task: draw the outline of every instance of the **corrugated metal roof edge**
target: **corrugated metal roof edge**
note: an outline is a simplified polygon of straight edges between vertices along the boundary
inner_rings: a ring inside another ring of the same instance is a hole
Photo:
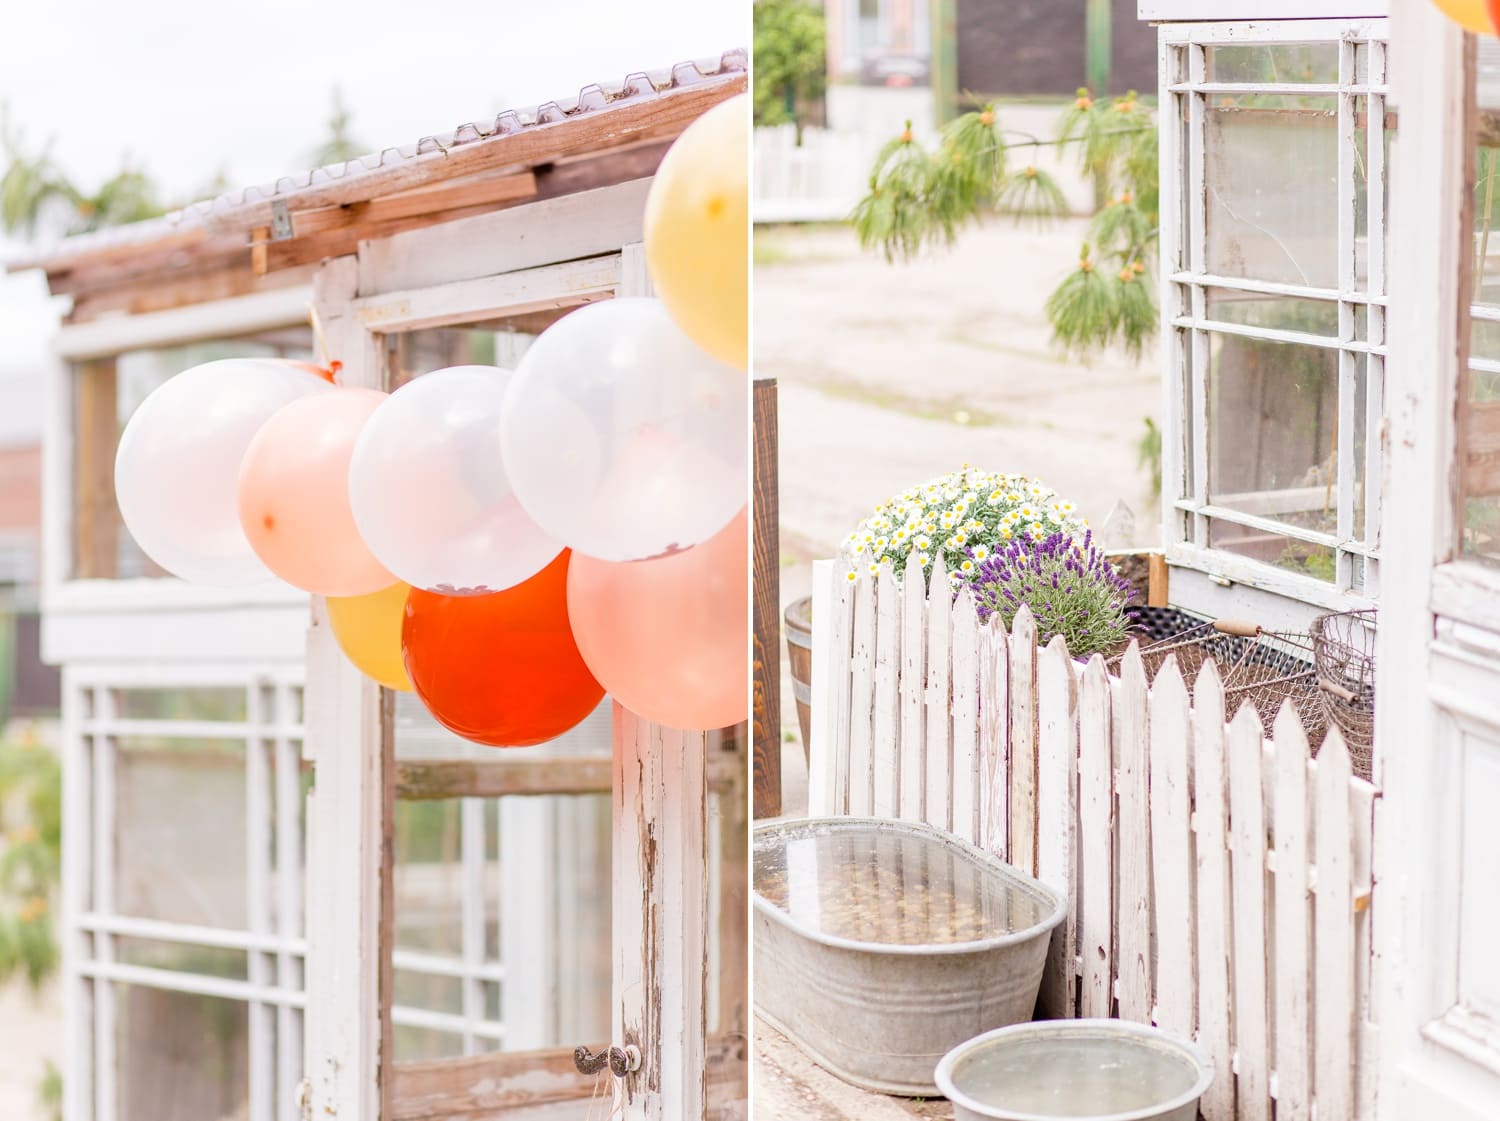
[[[253,185],[199,202],[158,218],[67,237],[47,251],[2,265],[8,273],[37,267],[53,271],[74,260],[108,249],[141,246],[228,218],[237,210],[280,200],[292,201],[302,191],[369,176],[422,157],[447,153],[463,146],[569,121],[578,117],[748,70],[748,52],[742,47],[723,52],[718,58],[680,62],[665,70],[630,72],[617,84],[592,83],[581,88],[576,97],[545,102],[531,107],[502,110],[491,123],[467,122],[447,132],[426,136],[409,145],[391,147],[339,164],[313,169],[265,184]]]

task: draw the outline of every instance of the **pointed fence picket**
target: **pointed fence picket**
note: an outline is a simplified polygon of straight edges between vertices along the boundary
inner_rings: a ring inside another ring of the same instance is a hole
[[[979,623],[971,595],[938,564],[928,582],[919,569],[854,580],[825,562],[815,594],[814,728],[809,790],[812,815],[865,814],[920,820],[953,831],[1067,893],[1071,908],[1051,947],[1039,1005],[1049,1015],[1121,1016],[1194,1037],[1214,1062],[1216,1079],[1201,1108],[1206,1121],[1371,1118],[1375,1032],[1371,1011],[1372,830],[1375,787],[1353,775],[1346,745],[1334,730],[1315,753],[1293,709],[1284,707],[1268,737],[1252,708],[1227,713],[1222,682],[1210,663],[1189,683],[1170,660],[1150,682],[1134,646],[1111,676],[1100,657],[1080,666],[1058,640],[1039,651],[1035,622],[1023,608],[1010,631]]]

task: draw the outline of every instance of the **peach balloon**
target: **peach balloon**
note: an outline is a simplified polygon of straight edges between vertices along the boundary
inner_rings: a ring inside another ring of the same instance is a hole
[[[749,591],[748,514],[743,508],[720,532],[693,548],[642,561],[612,562],[574,553],[568,576],[568,612],[577,645],[594,677],[626,708],[657,723],[683,729],[712,729],[730,726],[748,717]]]
[[[276,412],[254,436],[241,463],[238,497],[240,522],[256,554],[279,578],[314,594],[343,597],[367,595],[398,582],[375,558],[359,535],[350,506],[348,487],[349,465],[355,442],[369,417],[388,395],[373,389],[349,387],[300,399]]]

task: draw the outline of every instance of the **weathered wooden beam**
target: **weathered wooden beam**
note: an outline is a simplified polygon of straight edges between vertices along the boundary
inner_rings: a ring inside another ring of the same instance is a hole
[[[516,795],[608,793],[611,789],[611,760],[609,756],[538,759],[516,759],[454,760],[427,762],[398,762],[396,768],[396,796],[402,800],[433,800],[466,797],[488,798]]]
[[[461,1058],[396,1064],[393,1069],[389,1121],[505,1121],[510,1109],[592,1098],[600,1084],[599,1076],[578,1074],[571,1047],[523,1052],[494,1052]],[[709,1040],[706,1052],[710,1117],[730,1102],[737,1086],[735,1070],[745,1060],[745,1039],[724,1033]],[[603,1045],[603,1041],[578,1041],[586,1045]]]
[[[80,579],[105,579],[117,576],[120,519],[114,491],[114,462],[119,433],[116,362],[112,357],[80,363],[75,373],[74,491],[75,503],[72,577]]]
[[[780,681],[780,628],[777,391],[775,379],[758,379],[753,384],[753,510],[753,612],[753,811],[756,818],[780,815],[782,806]]]
[[[1465,496],[1474,497],[1500,494],[1500,401],[1464,402],[1460,407],[1464,439],[1463,488]]]

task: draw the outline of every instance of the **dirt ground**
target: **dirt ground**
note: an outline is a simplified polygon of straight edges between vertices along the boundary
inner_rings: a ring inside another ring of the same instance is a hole
[[[1136,450],[1148,417],[1160,423],[1160,377],[1154,350],[1138,363],[1115,351],[1086,364],[1062,357],[1053,349],[1043,307],[1047,295],[1075,261],[1086,222],[1072,219],[1040,232],[998,222],[968,231],[954,249],[899,266],[860,250],[850,230],[831,226],[757,230],[754,294],[754,360],[757,371],[774,375],[779,383],[781,598],[783,606],[811,591],[811,561],[831,555],[838,542],[874,505],[908,486],[967,464],[1038,476],[1078,505],[1082,514],[1099,526],[1119,500],[1135,511],[1134,529],[1118,545],[1154,542],[1158,515]],[[952,1117],[951,1106],[941,1101],[913,1102],[864,1093],[817,1068],[785,1038],[757,1020],[754,1092],[757,1119]],[[806,770],[783,646],[783,813],[806,814]]]

